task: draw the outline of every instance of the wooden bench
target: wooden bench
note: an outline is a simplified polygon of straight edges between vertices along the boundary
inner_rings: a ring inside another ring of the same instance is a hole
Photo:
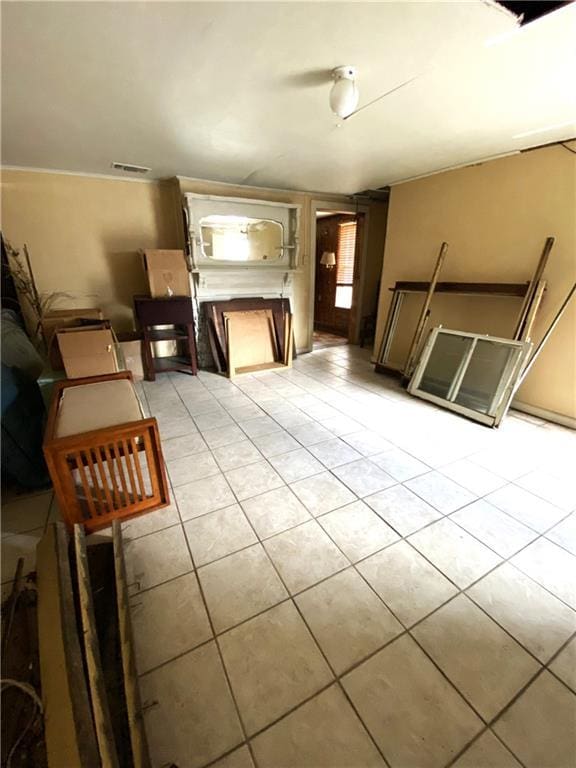
[[[129,371],[101,376],[56,382],[49,412],[43,447],[44,453],[62,516],[70,531],[75,523],[83,523],[88,533],[107,526],[115,519],[123,520],[168,505],[169,501],[168,485],[156,419],[144,417]]]

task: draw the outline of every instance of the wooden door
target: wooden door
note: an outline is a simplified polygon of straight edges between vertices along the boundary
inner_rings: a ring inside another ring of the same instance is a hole
[[[337,272],[337,267],[328,268],[320,263],[322,254],[326,251],[338,254],[339,234],[339,224],[353,220],[355,217],[339,214],[319,219],[317,220],[315,300],[314,323],[315,330],[324,331],[348,337],[350,317],[350,309],[336,308]]]
[[[317,219],[316,258],[315,296],[314,323],[314,329],[324,331],[333,332],[335,323],[334,308],[336,288],[336,268],[329,269],[325,266],[320,264],[320,259],[325,251],[337,253],[338,241],[338,224],[339,216],[332,216],[324,218]]]

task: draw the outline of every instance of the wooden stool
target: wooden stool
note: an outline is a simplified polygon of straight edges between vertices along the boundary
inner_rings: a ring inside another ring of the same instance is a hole
[[[169,505],[168,486],[156,418],[144,418],[133,384],[131,371],[124,371],[116,374],[56,382],[49,413],[43,448],[46,461],[63,518],[70,529],[77,523],[83,523],[88,532],[103,528],[116,519],[125,519]]]

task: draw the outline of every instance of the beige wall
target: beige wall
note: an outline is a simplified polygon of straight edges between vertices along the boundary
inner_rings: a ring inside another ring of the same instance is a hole
[[[294,302],[296,342],[299,349],[307,348],[310,317],[310,255],[315,250],[310,243],[310,219],[313,194],[263,189],[181,178],[158,182],[138,182],[68,174],[13,170],[4,170],[1,178],[2,200],[2,232],[15,248],[28,244],[38,288],[42,292],[64,291],[73,295],[73,299],[62,299],[61,306],[101,306],[118,331],[132,328],[132,295],[148,290],[138,254],[139,248],[167,248],[184,247],[184,232],[181,210],[181,195],[185,192],[242,197],[301,204],[300,241],[300,262],[294,278]],[[344,201],[342,196],[322,195],[323,200]]]
[[[2,171],[2,230],[4,236],[16,249],[27,243],[39,292],[66,292],[72,294],[73,299],[63,299],[59,304],[66,307],[101,306],[118,331],[132,329],[132,295],[147,290],[146,279],[138,252],[139,248],[175,248],[178,242],[171,183],[148,183],[49,173],[13,171]]]
[[[525,282],[531,278],[546,237],[553,234],[556,240],[545,274],[548,288],[533,335],[533,341],[538,342],[576,277],[576,156],[560,145],[545,148],[399,185],[392,188],[380,296],[376,347],[378,351],[391,298],[390,288],[398,280],[429,280],[442,240],[450,243],[441,278],[446,281],[489,282]],[[519,392],[517,399],[527,405],[576,418],[576,304],[574,300]],[[502,298],[460,298],[443,296],[433,300],[430,328],[441,323],[447,327],[510,337],[521,301]],[[403,310],[399,337],[392,350],[391,361],[401,364],[405,359],[418,314],[418,300],[411,297]]]
[[[372,203],[370,207],[368,228],[365,273],[362,294],[362,315],[372,314],[376,309],[378,302],[378,284],[381,278],[383,255],[386,235],[388,203]]]

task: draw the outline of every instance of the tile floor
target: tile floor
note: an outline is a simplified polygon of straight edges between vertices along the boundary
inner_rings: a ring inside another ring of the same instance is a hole
[[[174,764],[181,768],[360,768],[378,766],[393,768],[573,768],[576,764],[576,487],[572,479],[576,433],[514,412],[496,432],[409,397],[395,382],[374,373],[366,350],[341,345],[298,357],[292,371],[240,377],[234,383],[204,371],[197,378],[169,374],[141,387],[145,405],[159,421],[174,500],[170,507],[123,524],[127,566],[133,587],[132,612],[145,724],[154,768]],[[3,510],[3,590],[11,575],[21,548],[32,566],[34,546],[55,510],[50,492],[8,503]]]
[[[339,346],[348,344],[346,336],[338,335],[327,332],[316,330],[313,331],[313,349],[316,350],[327,347]]]

